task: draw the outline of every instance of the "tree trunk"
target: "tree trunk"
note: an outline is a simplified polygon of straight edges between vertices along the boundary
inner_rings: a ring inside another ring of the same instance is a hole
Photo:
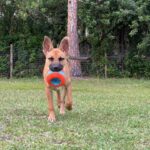
[[[79,49],[78,37],[77,28],[77,0],[68,0],[68,28],[69,44],[69,55],[72,57],[78,57],[80,56]],[[78,60],[71,60],[71,68],[72,68],[71,70],[72,76],[81,76],[82,72],[81,73],[81,68],[80,61]]]

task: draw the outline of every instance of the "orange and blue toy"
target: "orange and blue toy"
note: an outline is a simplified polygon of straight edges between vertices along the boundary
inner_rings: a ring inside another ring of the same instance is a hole
[[[56,72],[50,71],[49,71],[46,79],[48,84],[52,87],[56,88],[61,86],[65,85],[65,75],[63,71]]]

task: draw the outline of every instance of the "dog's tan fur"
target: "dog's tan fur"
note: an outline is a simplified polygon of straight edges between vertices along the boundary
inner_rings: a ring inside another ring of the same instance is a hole
[[[48,120],[52,122],[56,121],[56,118],[53,104],[53,100],[52,91],[55,90],[57,94],[57,102],[58,106],[60,109],[60,114],[65,114],[65,107],[69,110],[73,109],[72,108],[72,91],[71,80],[70,69],[70,65],[68,61],[69,40],[68,37],[64,37],[61,42],[59,47],[57,48],[53,48],[53,45],[51,40],[49,37],[45,36],[44,38],[43,45],[43,52],[46,58],[45,63],[43,74],[45,86],[45,90],[47,97],[48,101],[48,105],[49,113]],[[63,66],[63,70],[65,74],[66,84],[61,88],[54,88],[50,87],[46,80],[47,75],[49,70],[49,67],[52,62],[49,58],[53,58],[53,62],[57,63],[61,63]],[[59,59],[60,57],[64,59],[61,62]],[[61,94],[62,92],[62,96]]]

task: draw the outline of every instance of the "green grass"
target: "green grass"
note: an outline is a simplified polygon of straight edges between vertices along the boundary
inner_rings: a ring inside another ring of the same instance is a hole
[[[70,150],[68,149],[78,150],[82,149],[107,150],[111,149],[126,150],[131,150],[136,149],[143,150],[150,149],[150,81],[146,80],[124,79],[109,79],[105,80],[103,79],[73,80],[73,89],[74,109],[70,113],[68,110],[64,116],[59,115],[59,112],[55,104],[57,118],[57,122],[52,124],[47,122],[47,104],[46,97],[44,93],[44,85],[42,79],[13,79],[15,80],[0,79],[0,150],[29,150],[34,149],[38,150],[61,149]]]

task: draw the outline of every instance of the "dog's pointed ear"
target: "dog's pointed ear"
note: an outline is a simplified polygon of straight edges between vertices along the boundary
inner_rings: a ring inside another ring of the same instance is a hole
[[[43,47],[43,52],[46,57],[47,52],[48,52],[53,49],[53,44],[51,40],[48,36],[44,36]]]
[[[67,36],[63,38],[60,43],[59,48],[64,52],[67,54],[68,54],[69,48],[69,38]]]

